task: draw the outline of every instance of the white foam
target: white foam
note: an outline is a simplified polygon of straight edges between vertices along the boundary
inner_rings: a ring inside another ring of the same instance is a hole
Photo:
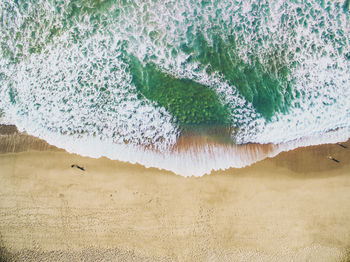
[[[41,0],[29,2],[26,11],[13,1],[0,1],[1,25],[7,30],[1,30],[0,39],[19,62],[14,63],[5,57],[0,57],[0,108],[6,112],[0,123],[14,123],[21,130],[42,138],[52,144],[72,152],[93,157],[106,156],[110,158],[169,170],[186,176],[207,174],[214,170],[245,166],[295,147],[344,141],[349,137],[350,109],[350,61],[339,52],[339,48],[349,51],[350,20],[348,15],[337,7],[340,1],[326,1],[328,11],[316,0],[288,3],[282,0],[266,1],[214,1],[203,7],[199,1],[186,0],[176,1],[148,1],[138,0],[124,4],[115,4],[101,16],[101,20],[107,21],[106,26],[91,21],[91,15],[87,13],[77,15],[72,21],[72,26],[52,37],[50,29],[57,27],[62,29],[70,9],[69,2],[62,1],[61,12],[57,11],[54,2]],[[169,112],[146,99],[139,100],[126,65],[121,58],[124,50],[135,55],[142,61],[147,57],[164,72],[180,78],[186,78],[208,86],[217,93],[223,103],[233,109],[231,117],[238,132],[233,134],[237,143],[275,143],[267,153],[259,149],[253,152],[238,146],[227,147],[210,145],[177,153],[171,151],[179,135],[179,129]],[[291,71],[288,80],[293,82],[293,94],[302,93],[300,97],[294,99],[288,113],[277,113],[271,121],[266,121],[243,96],[218,73],[209,75],[194,62],[186,62],[189,56],[181,51],[180,45],[186,42],[189,28],[193,27],[193,34],[200,29],[210,44],[213,35],[212,25],[219,26],[224,39],[231,34],[236,36],[240,58],[249,64],[252,54],[269,70],[268,60],[272,56],[289,67]],[[30,50],[33,46],[42,48],[41,52],[32,54]],[[155,146],[158,151],[144,151],[144,146]],[[11,90],[16,93],[13,103],[8,95]],[[298,20],[310,15],[306,25]],[[110,15],[120,8],[120,14],[117,18]],[[234,30],[241,25],[245,29],[238,33]],[[179,54],[174,58],[171,51],[175,48]],[[123,46],[123,41],[127,41],[129,46]],[[259,23],[259,30],[252,24]],[[334,41],[326,40],[334,35]],[[42,23],[43,16],[47,22]],[[34,31],[36,38],[31,36]]]
[[[173,172],[173,173],[187,177],[192,176],[202,176],[218,170],[224,170],[230,168],[240,168],[245,167],[269,157],[273,157],[281,152],[291,150],[300,147],[330,143],[345,142],[350,136],[350,128],[336,130],[312,136],[300,138],[296,140],[280,144],[270,144],[268,148],[261,146],[218,145],[208,144],[201,147],[193,147],[186,150],[172,151],[163,151],[163,152],[145,149],[141,147],[130,144],[116,144],[110,139],[102,140],[99,138],[88,136],[66,136],[47,131],[42,129],[38,130],[33,123],[24,118],[15,123],[18,126],[25,126],[25,129],[20,128],[20,131],[25,131],[31,134],[41,134],[37,137],[44,139],[49,143],[58,147],[63,148],[70,153],[75,153],[84,156],[96,158],[103,157],[107,157],[113,160],[117,160],[127,162],[134,164],[138,163],[148,168],[152,167]]]

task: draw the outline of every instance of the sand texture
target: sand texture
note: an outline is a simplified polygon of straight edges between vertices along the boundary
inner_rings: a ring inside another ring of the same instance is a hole
[[[199,178],[186,178],[164,171],[105,159],[93,159],[72,154],[42,145],[42,151],[35,147],[34,138],[23,135],[22,147],[30,151],[0,154],[0,256],[5,261],[318,261],[349,261],[350,237],[350,143],[344,143],[349,149],[336,145],[327,145],[299,149],[265,160],[243,169],[232,169],[215,173]],[[1,146],[13,139],[20,133],[2,135]],[[73,163],[83,166],[85,171],[70,167]],[[328,159],[328,154],[338,159],[340,164]],[[33,144],[27,146],[26,141]]]

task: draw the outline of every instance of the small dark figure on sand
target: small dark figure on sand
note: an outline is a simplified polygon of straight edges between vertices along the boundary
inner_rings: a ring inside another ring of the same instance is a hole
[[[342,144],[338,143],[336,144],[340,146],[341,146],[341,147],[346,149],[348,147]]]
[[[340,163],[340,161],[336,159],[331,156],[329,156],[327,157],[337,163]]]
[[[81,170],[84,171],[85,171],[84,167],[81,167],[77,165],[74,164],[70,166],[73,168],[76,167]]]

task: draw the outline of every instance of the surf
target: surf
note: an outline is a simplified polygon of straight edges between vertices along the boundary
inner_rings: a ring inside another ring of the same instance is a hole
[[[288,3],[281,1],[184,1],[97,1],[79,0],[67,2],[61,1],[7,1],[0,2],[1,43],[0,74],[0,106],[3,122],[15,124],[20,130],[41,138],[68,151],[94,157],[106,156],[110,158],[169,170],[182,175],[202,175],[214,170],[245,166],[283,151],[306,145],[343,141],[350,137],[348,133],[350,116],[350,90],[349,16],[348,1],[308,1]]]

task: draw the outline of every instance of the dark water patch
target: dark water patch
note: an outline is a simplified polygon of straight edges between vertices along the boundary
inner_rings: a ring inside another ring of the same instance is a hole
[[[230,144],[235,144],[234,138],[233,140],[232,137],[232,133],[236,132],[236,128],[228,126],[208,125],[202,125],[198,126],[186,126],[186,128],[182,130],[181,136],[187,138],[185,139],[193,138],[197,139],[198,137],[202,137],[207,139],[208,142],[213,142],[217,144],[227,145]]]
[[[10,100],[10,101],[13,105],[16,104],[17,90],[11,86],[8,93]]]
[[[350,61],[350,52],[344,55],[345,59]]]
[[[161,71],[155,64],[151,63],[142,64],[136,57],[131,55],[128,60],[130,67],[130,72],[133,78],[133,82],[139,92],[139,98],[145,97],[150,100],[167,109],[176,119],[180,126],[186,129],[196,128],[199,130],[209,130],[211,125],[220,126],[231,126],[230,114],[228,108],[222,104],[215,92],[208,87],[188,79],[180,79]]]
[[[198,32],[189,43],[182,45],[181,49],[186,53],[190,55],[188,62],[194,61],[200,63],[202,68],[209,74],[216,72],[220,73],[228,80],[230,84],[235,86],[246,99],[253,104],[256,109],[262,116],[268,120],[277,112],[287,112],[289,106],[292,98],[292,93],[291,86],[286,79],[290,71],[287,66],[283,64],[282,60],[275,56],[271,55],[270,64],[271,72],[267,71],[265,66],[256,58],[250,56],[250,63],[245,62],[239,57],[236,42],[233,36],[224,41],[219,35],[214,35],[211,45],[202,33]]]
[[[346,0],[344,3],[343,8],[344,12],[349,12],[350,10],[350,0]]]

